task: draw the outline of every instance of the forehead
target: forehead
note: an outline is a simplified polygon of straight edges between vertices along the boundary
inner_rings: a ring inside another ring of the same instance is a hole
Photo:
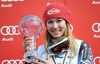
[[[65,20],[62,18],[52,18],[50,19],[46,20],[48,21],[59,20]]]

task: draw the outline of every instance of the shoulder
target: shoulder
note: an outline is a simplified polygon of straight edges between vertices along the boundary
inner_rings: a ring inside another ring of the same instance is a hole
[[[90,45],[85,41],[77,39],[75,41],[78,46],[80,50],[81,51],[86,48],[87,48],[91,49]]]
[[[90,46],[87,42],[83,41],[82,40],[81,47],[82,48],[90,48]]]
[[[75,40],[78,45],[79,47],[80,45],[80,51],[84,50],[82,49],[87,50],[84,48],[91,49],[90,44],[89,46],[88,42],[81,40],[77,39]]]
[[[83,41],[84,40],[75,39],[75,41],[79,48],[80,48]]]
[[[82,40],[76,39],[75,38],[75,42],[82,47],[88,46],[89,48],[89,44],[86,42]]]

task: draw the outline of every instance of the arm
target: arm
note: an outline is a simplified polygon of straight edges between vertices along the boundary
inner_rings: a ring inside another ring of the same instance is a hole
[[[79,53],[78,62],[78,64],[92,64],[93,60],[93,58],[92,51],[90,47],[87,43],[83,42],[82,42]]]

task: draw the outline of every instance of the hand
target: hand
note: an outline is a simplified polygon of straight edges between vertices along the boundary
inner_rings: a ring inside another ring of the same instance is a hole
[[[35,59],[39,60],[41,62],[31,61],[31,63],[38,64],[56,64],[50,59],[49,55],[48,55],[46,60],[42,59],[37,56],[35,56]]]
[[[29,46],[31,45],[33,41],[32,37],[26,36],[24,38],[24,47],[26,51],[28,47]]]

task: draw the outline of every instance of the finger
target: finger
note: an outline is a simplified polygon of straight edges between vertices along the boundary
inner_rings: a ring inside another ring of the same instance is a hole
[[[24,38],[24,45],[31,45],[33,41],[34,40],[26,38],[25,40]]]
[[[25,36],[24,39],[25,41],[30,40],[34,39],[33,38],[29,36]]]
[[[30,41],[24,41],[23,46],[26,47],[32,44],[32,42]]]
[[[29,40],[27,41],[25,41],[23,45],[25,49],[26,51],[27,49],[27,48],[33,43]]]
[[[35,60],[36,59],[44,63],[46,61],[42,59],[37,56],[35,56]]]
[[[29,39],[25,41],[25,44],[29,45],[33,42],[31,41],[33,40]]]
[[[27,38],[29,36],[24,36],[23,39]]]
[[[36,59],[35,61],[31,61],[31,64],[44,64],[44,63],[39,61]]]
[[[47,58],[50,59],[50,56],[48,54]]]
[[[41,64],[41,62],[35,61],[31,61],[30,60],[31,64]]]

